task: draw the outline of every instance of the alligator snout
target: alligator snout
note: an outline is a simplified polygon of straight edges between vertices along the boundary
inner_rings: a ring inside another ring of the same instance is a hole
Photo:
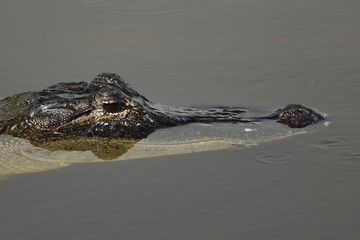
[[[281,109],[277,110],[277,121],[281,123],[287,124],[289,127],[294,128],[302,128],[307,126],[311,124],[314,124],[325,118],[319,113],[312,109],[311,109],[299,104],[290,104],[285,107]]]

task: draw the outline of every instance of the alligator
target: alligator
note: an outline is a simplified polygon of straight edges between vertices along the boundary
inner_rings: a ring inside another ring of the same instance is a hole
[[[192,123],[228,122],[232,123],[247,122],[251,123],[269,119],[285,124],[292,128],[302,128],[318,122],[324,118],[323,114],[299,104],[290,104],[273,112],[260,116],[246,109],[234,107],[217,107],[204,109],[191,107],[170,107],[152,102],[136,91],[118,75],[113,73],[101,73],[91,82],[77,82],[59,83],[37,92],[27,92],[4,98],[0,102],[0,133],[28,139],[32,142],[44,142],[68,139],[79,137],[94,138],[127,139],[139,140],[145,138],[151,133],[160,128],[169,127]]]

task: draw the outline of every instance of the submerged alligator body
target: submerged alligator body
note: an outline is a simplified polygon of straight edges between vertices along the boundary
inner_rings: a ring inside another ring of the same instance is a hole
[[[56,84],[38,92],[27,92],[8,97],[0,100],[0,133],[28,139],[33,142],[43,142],[62,139],[70,139],[74,137],[96,137],[100,138],[139,139],[144,138],[157,129],[191,123],[230,122],[256,122],[267,119],[271,119],[287,125],[292,128],[301,128],[318,122],[324,118],[321,114],[309,108],[296,104],[292,104],[263,116],[259,116],[241,108],[227,107],[221,107],[205,109],[191,108],[175,108],[154,103],[150,101],[132,88],[118,75],[111,73],[104,73],[98,75],[92,82],[62,83]]]

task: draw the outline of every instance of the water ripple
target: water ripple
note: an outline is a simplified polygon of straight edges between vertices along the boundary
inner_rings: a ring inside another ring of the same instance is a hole
[[[344,136],[332,136],[325,139],[319,141],[312,146],[312,157],[308,159],[305,163],[309,169],[314,169],[333,172],[336,171],[360,171],[360,151],[354,151],[354,149],[359,149],[353,144],[360,141],[356,141],[348,135],[347,136],[343,135]]]
[[[258,163],[270,166],[273,165],[281,165],[290,164],[294,162],[295,160],[294,158],[290,157],[292,153],[289,151],[284,150],[280,150],[275,153],[269,152],[262,152],[258,153],[254,159],[255,162]]]

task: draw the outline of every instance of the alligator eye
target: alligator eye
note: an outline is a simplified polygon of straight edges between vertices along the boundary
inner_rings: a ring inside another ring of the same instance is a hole
[[[117,103],[113,103],[103,104],[103,107],[104,111],[108,112],[109,113],[117,113],[123,110],[123,105],[121,103],[115,102]]]

